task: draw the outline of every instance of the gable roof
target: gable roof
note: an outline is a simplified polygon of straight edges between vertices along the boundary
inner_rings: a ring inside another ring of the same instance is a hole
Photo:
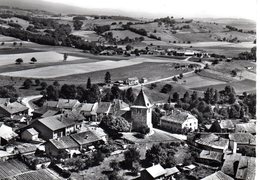
[[[82,105],[82,106],[80,110],[80,111],[91,112],[93,108],[94,104],[90,103],[85,103],[83,104]]]
[[[239,124],[236,124],[236,126],[235,131],[238,132],[246,132],[255,134],[256,132],[256,124],[254,123],[243,123]]]
[[[45,101],[43,105],[44,106],[48,107],[57,108],[58,102],[59,101]]]
[[[153,178],[156,178],[166,174],[166,170],[159,164],[155,165],[145,169],[145,171],[149,173]]]
[[[7,126],[2,122],[0,124],[0,137],[6,140],[9,140],[17,136],[18,136],[12,129],[11,127]]]
[[[57,107],[61,109],[71,109],[76,106],[76,105],[80,103],[78,100],[74,99],[59,99],[58,102]]]
[[[222,159],[223,153],[215,152],[217,151],[212,151],[202,150],[202,151],[199,156],[199,158],[203,159],[214,160],[220,162],[222,162]]]
[[[0,104],[0,108],[1,108],[10,114],[13,114],[21,112],[28,110],[28,109],[29,108],[24,105],[18,102],[14,102],[12,103]]]
[[[25,130],[26,131],[32,135],[36,135],[39,134],[34,128],[30,128]]]
[[[8,102],[10,102],[10,98],[0,98],[0,104],[10,103]]]
[[[196,119],[196,117],[185,111],[176,110],[172,110],[171,114],[161,117],[162,120],[170,121],[176,123],[180,124],[184,123],[187,119],[193,118],[191,119]]]
[[[141,89],[138,95],[133,104],[135,106],[147,107],[151,107],[152,105],[150,101],[142,89]]]
[[[229,134],[229,139],[235,141],[233,142],[237,142],[237,144],[245,144],[256,145],[256,137],[253,135],[249,133],[231,133],[233,134]]]
[[[229,140],[218,136],[212,133],[208,134],[201,134],[200,138],[194,141],[196,142],[196,143],[210,147],[212,147],[218,149],[223,149],[228,146],[229,142]]]
[[[233,153],[231,154],[225,154],[224,156],[224,160],[225,160],[221,169],[221,171],[233,177],[234,175],[235,177],[235,171],[234,167],[235,163],[234,165],[235,162],[239,162],[242,155],[243,154],[237,153]]]
[[[48,110],[40,117],[44,117],[42,118],[46,117],[53,116],[59,113],[59,111],[55,110]]]
[[[255,174],[256,166],[255,168],[256,163],[256,159],[257,158],[253,157],[242,156],[240,159],[239,164],[237,169],[236,178],[239,179],[254,180],[255,178]]]
[[[36,122],[38,121],[39,122],[45,126],[53,131],[67,127],[66,126],[66,124],[65,124],[61,121],[57,119],[61,117],[61,115],[54,115],[56,116],[45,117],[47,118],[38,119]]]
[[[214,173],[200,180],[234,180],[234,179],[220,171],[218,171]]]
[[[100,138],[96,136],[93,132],[89,131],[87,131],[85,132],[79,133],[70,135],[78,144],[82,145],[89,144],[93,142],[95,142],[101,140]]]
[[[97,111],[95,112],[100,113],[108,113],[110,110],[112,104],[109,102],[100,102],[98,105]]]
[[[235,127],[232,121],[230,120],[220,120],[219,124],[221,129],[234,129]]]
[[[49,142],[58,149],[67,149],[72,148],[79,147],[78,143],[70,136],[64,136],[58,139],[50,139]]]

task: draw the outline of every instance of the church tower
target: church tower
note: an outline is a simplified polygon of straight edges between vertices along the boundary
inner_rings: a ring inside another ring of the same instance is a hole
[[[148,126],[151,130],[152,126],[152,106],[153,106],[146,95],[143,91],[142,88],[136,99],[131,107],[131,112],[132,126],[132,130],[135,130],[141,127]]]

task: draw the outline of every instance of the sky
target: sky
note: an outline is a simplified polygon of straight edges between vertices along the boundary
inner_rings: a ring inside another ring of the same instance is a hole
[[[112,10],[118,10],[135,13],[139,15],[143,13],[145,14],[149,14],[155,17],[159,15],[164,15],[178,17],[208,17],[219,18],[223,17],[228,18],[244,18],[254,20],[256,20],[256,8],[257,0],[44,0],[46,1],[55,2],[79,7],[84,8],[92,8]]]

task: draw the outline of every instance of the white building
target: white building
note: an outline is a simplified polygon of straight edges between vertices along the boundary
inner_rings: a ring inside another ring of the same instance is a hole
[[[160,120],[160,124],[161,128],[165,129],[172,132],[179,133],[180,133],[185,129],[193,131],[198,129],[198,121],[196,117],[185,111],[173,110],[170,115],[162,116]]]

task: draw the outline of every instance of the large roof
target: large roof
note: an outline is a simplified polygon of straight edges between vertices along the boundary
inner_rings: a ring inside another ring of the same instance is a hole
[[[229,142],[229,140],[218,136],[214,134],[203,134],[199,139],[195,140],[196,143],[210,147],[216,148],[219,149],[223,149],[228,146]]]
[[[67,127],[66,126],[66,124],[65,124],[61,121],[57,119],[61,117],[61,115],[54,115],[56,116],[52,116],[40,119],[38,121],[44,125],[48,128],[52,130],[53,131]]]
[[[174,122],[180,124],[184,123],[187,119],[191,118],[196,119],[194,116],[189,113],[185,111],[173,110],[171,113],[171,114],[161,117],[162,121],[163,120]]]
[[[51,139],[49,140],[51,144],[52,144],[58,149],[67,149],[72,148],[79,147],[78,143],[70,136],[64,136],[58,139]]]
[[[202,179],[203,180],[232,180],[234,179],[220,171],[218,171]]]
[[[95,112],[100,113],[108,113],[110,110],[112,104],[109,102],[100,102],[98,105],[97,111]]]
[[[64,109],[73,109],[71,108],[75,107],[75,105],[79,104],[79,101],[75,99],[59,99],[58,102],[57,106],[59,107],[57,108]]]
[[[93,132],[89,131],[85,131],[87,132],[84,132],[76,134],[72,134],[71,136],[78,144],[83,145],[88,144],[101,140],[100,138],[96,136]]]
[[[94,105],[95,104],[89,103],[85,103],[81,105],[83,106],[81,107],[80,111],[91,112]]]
[[[236,124],[236,128],[235,131],[238,132],[245,132],[252,133],[256,133],[256,124],[254,123],[243,123],[239,124]]]
[[[247,144],[256,145],[256,137],[253,135],[249,133],[231,133],[233,134],[229,134],[229,139],[235,141],[233,142],[237,142],[239,144]]]
[[[223,153],[221,153],[214,151],[210,151],[204,150],[200,153],[199,158],[203,159],[214,160],[220,162],[222,162],[222,159]]]
[[[1,121],[0,126],[0,137],[4,139],[9,140],[17,136],[17,134],[13,131],[11,127],[7,126],[3,123]]]
[[[136,106],[147,107],[151,107],[152,105],[150,101],[142,89],[141,89],[136,99],[135,100],[133,105]]]
[[[12,103],[0,104],[0,108],[4,109],[5,111],[11,114],[13,114],[25,111],[26,110],[28,110],[28,108],[24,105],[18,102],[14,102]]]
[[[156,178],[166,174],[168,172],[159,164],[152,166],[146,169],[147,172],[154,178]]]
[[[219,124],[222,130],[223,129],[234,129],[235,127],[232,121],[230,120],[221,120]]]
[[[234,167],[234,163],[237,162],[239,162],[242,155],[243,154],[237,153],[233,153],[231,154],[225,154],[224,157],[225,160],[222,167],[221,171],[231,176],[235,176],[235,171],[236,171]]]
[[[253,157],[242,156],[240,159],[239,164],[237,169],[236,178],[238,179],[253,180],[255,179],[256,167],[255,168],[256,164],[256,159],[257,158]]]

